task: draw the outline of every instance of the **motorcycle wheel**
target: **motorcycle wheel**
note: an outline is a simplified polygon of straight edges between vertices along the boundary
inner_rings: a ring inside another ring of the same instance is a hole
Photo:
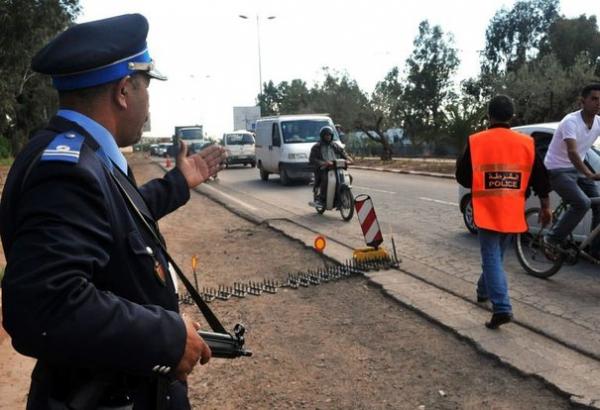
[[[340,190],[340,207],[339,207],[341,215],[344,221],[350,221],[354,214],[354,198],[350,189],[346,186],[342,186]]]

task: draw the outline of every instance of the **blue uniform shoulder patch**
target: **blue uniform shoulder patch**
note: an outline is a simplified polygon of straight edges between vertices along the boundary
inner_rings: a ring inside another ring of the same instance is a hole
[[[54,161],[78,163],[80,154],[80,151],[84,141],[84,137],[72,131],[67,132],[56,135],[44,151],[41,157],[40,161]]]

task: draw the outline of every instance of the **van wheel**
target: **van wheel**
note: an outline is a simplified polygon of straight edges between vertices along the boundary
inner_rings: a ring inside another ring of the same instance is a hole
[[[262,168],[263,167],[259,165],[259,171],[261,180],[266,181],[268,181],[269,175],[269,173]]]
[[[281,184],[285,186],[289,185],[291,181],[288,175],[286,170],[281,165],[279,168],[280,180]]]

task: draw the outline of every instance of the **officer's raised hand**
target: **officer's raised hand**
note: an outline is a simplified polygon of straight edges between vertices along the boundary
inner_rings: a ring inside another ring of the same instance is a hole
[[[210,359],[212,354],[210,349],[203,339],[199,336],[197,332],[200,328],[199,324],[187,318],[183,318],[186,328],[186,341],[184,353],[175,371],[175,377],[182,381],[186,381],[188,376],[199,361],[202,365],[207,363]]]
[[[179,152],[176,158],[176,165],[186,179],[189,188],[193,188],[207,180],[209,177],[213,176],[221,169],[222,165],[226,158],[226,154],[224,148],[218,145],[211,145],[203,149],[199,152],[191,156],[187,156],[187,146],[183,141],[179,141]]]

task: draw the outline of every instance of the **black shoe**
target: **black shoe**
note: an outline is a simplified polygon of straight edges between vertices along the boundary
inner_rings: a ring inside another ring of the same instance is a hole
[[[504,312],[500,313],[493,313],[492,317],[490,321],[485,323],[485,326],[490,329],[496,329],[502,325],[506,324],[512,321],[513,316],[512,313],[508,312]]]
[[[477,296],[477,303],[485,303],[489,301],[489,298],[487,297],[482,296],[478,295]]]

